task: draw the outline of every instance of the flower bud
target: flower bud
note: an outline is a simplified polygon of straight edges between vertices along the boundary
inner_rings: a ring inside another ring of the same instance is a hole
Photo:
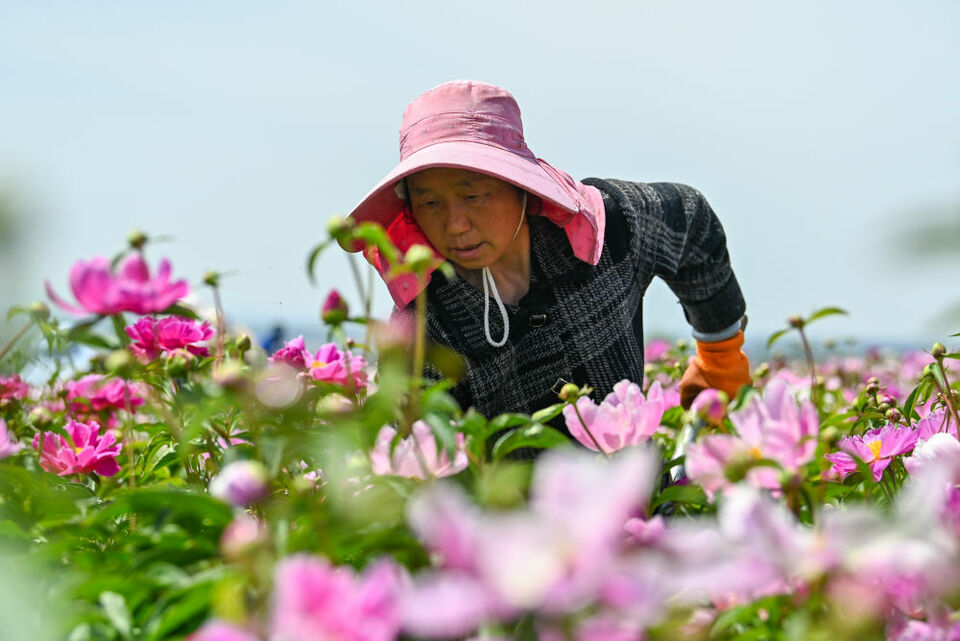
[[[39,322],[45,321],[50,317],[51,313],[49,306],[42,302],[37,301],[28,305],[27,310],[30,316],[34,321]]]
[[[878,407],[878,410],[882,413],[887,414],[885,413],[891,409],[892,409],[890,405],[886,403],[880,403]]]
[[[720,425],[727,413],[727,406],[729,402],[729,398],[725,392],[711,388],[707,388],[700,392],[693,401],[690,407],[691,411],[711,424],[716,425]]]
[[[205,272],[203,279],[203,283],[214,288],[219,286],[219,282],[221,276],[219,272],[212,270]]]
[[[188,371],[192,369],[196,361],[196,357],[187,350],[179,349],[170,353],[166,358],[164,362],[164,368],[166,373],[172,377],[184,377]]]
[[[242,353],[246,352],[251,348],[252,344],[251,338],[248,334],[244,333],[237,337],[236,342],[236,348]]]
[[[561,400],[570,402],[574,402],[579,397],[580,389],[575,383],[566,383],[561,389],[558,395]]]
[[[868,395],[876,395],[879,391],[879,380],[875,377],[871,377],[867,382],[865,390]]]
[[[931,350],[932,356],[937,359],[942,359],[946,355],[947,351],[944,345],[939,342],[935,342]]]
[[[931,363],[927,365],[923,368],[922,374],[924,378],[936,378],[936,369],[935,365]]]
[[[894,423],[898,423],[902,421],[903,417],[900,411],[895,408],[891,408],[885,412],[885,417],[890,421]]]
[[[258,502],[266,497],[269,491],[268,477],[266,468],[260,462],[252,460],[239,460],[225,466],[210,482],[209,491],[212,496],[236,506],[247,506]]]
[[[135,361],[130,352],[124,349],[120,349],[112,352],[108,355],[105,361],[105,368],[107,372],[118,376],[125,377],[128,375],[135,365]]]
[[[406,251],[403,262],[409,266],[415,273],[425,273],[430,267],[434,259],[433,251],[427,246],[418,244],[414,244]]]
[[[31,424],[38,426],[43,426],[49,424],[53,419],[52,413],[46,407],[40,406],[36,406],[28,413],[28,419]]]
[[[820,430],[819,439],[827,445],[832,447],[840,438],[840,430],[835,426],[832,425]]]
[[[897,403],[897,399],[889,395],[885,394],[879,398],[881,404],[885,404],[891,407],[895,407]]]
[[[680,339],[676,341],[675,346],[678,350],[683,351],[687,349],[690,343],[685,339]]]
[[[238,388],[242,386],[246,383],[246,373],[248,369],[241,360],[233,359],[229,359],[224,361],[213,371],[212,376],[213,381],[222,387],[231,388]]]
[[[759,365],[754,371],[753,377],[756,379],[760,379],[766,376],[770,373],[770,367],[769,363],[765,362]]]
[[[337,326],[344,322],[347,318],[349,313],[349,309],[347,304],[336,289],[332,289],[323,304],[321,314],[322,321],[328,325]]]
[[[145,246],[149,239],[146,233],[141,230],[136,230],[131,232],[127,239],[130,246],[135,249],[141,249]]]
[[[327,231],[329,235],[338,241],[338,242],[348,234],[354,227],[352,219],[335,216],[330,219],[327,224]]]
[[[220,548],[223,555],[228,561],[238,561],[249,555],[255,549],[266,542],[268,538],[268,530],[264,523],[249,513],[244,512],[240,514],[225,528],[220,540]]]
[[[788,317],[787,321],[790,327],[798,329],[802,329],[805,325],[805,322],[802,317],[796,315]]]

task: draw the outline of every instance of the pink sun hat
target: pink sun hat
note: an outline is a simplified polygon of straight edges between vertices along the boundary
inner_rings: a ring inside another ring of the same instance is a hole
[[[500,87],[476,81],[459,80],[445,83],[419,96],[405,108],[400,129],[400,162],[363,198],[349,215],[356,223],[368,221],[379,223],[402,252],[414,244],[431,245],[411,216],[403,216],[409,209],[402,180],[409,175],[435,167],[459,168],[489,175],[510,183],[540,198],[543,208],[527,213],[542,215],[564,229],[576,258],[591,264],[598,263],[603,241],[605,221],[602,197],[596,188],[582,184],[534,155],[525,143],[519,106],[511,94]],[[389,279],[386,274],[390,267],[374,246],[363,253],[384,279],[397,306],[402,308],[415,298],[419,290],[416,279],[409,275]]]

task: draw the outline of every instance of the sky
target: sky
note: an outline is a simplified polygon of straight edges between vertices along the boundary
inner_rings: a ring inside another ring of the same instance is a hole
[[[929,222],[960,220],[960,4],[954,0],[880,1],[677,0],[618,2],[421,1],[127,2],[0,2],[0,183],[15,213],[16,240],[0,245],[0,306],[43,298],[44,277],[66,293],[69,268],[76,260],[117,253],[134,228],[168,239],[148,246],[148,259],[171,258],[175,276],[190,280],[201,302],[211,298],[200,282],[210,268],[224,272],[222,297],[229,318],[258,328],[280,321],[289,328],[317,327],[317,310],[329,288],[337,287],[355,307],[359,303],[345,254],[331,249],[319,260],[317,287],[306,279],[306,255],[323,238],[329,217],[346,214],[396,162],[402,107],[422,92],[449,79],[474,78],[503,86],[513,93],[522,108],[527,143],[534,153],[573,175],[688,183],[703,192],[724,224],[734,268],[745,294],[753,339],[783,327],[786,318],[825,306],[842,306],[851,315],[821,320],[821,335],[862,341],[931,343],[960,330],[960,319],[944,320],[946,310],[960,302],[960,252],[935,252],[905,241]],[[682,336],[690,331],[672,293],[658,282],[644,300],[647,334]],[[374,316],[387,316],[392,305],[384,287],[377,288]]]

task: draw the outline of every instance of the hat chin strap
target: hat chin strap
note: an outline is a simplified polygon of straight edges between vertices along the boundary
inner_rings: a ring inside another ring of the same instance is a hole
[[[509,336],[509,321],[507,312],[497,289],[493,275],[488,267],[484,267],[481,274],[484,290],[484,331],[486,340],[491,346],[499,348],[506,344]],[[493,297],[500,312],[504,329],[501,341],[494,341],[491,335],[489,318],[490,308],[490,291],[492,291]],[[524,222],[528,194],[524,191],[521,198],[521,217],[511,242],[515,241]]]

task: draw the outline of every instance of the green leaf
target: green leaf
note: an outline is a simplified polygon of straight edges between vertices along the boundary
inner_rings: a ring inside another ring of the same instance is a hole
[[[123,596],[114,592],[106,591],[100,594],[99,600],[108,619],[115,629],[120,633],[123,638],[127,639],[131,639],[131,616]]]
[[[312,285],[316,286],[315,268],[315,264],[321,253],[335,240],[331,238],[314,247],[309,254],[307,260],[306,265],[307,275],[309,280]]]
[[[849,315],[847,311],[837,307],[827,307],[815,311],[812,315],[805,320],[805,324],[808,324],[813,321],[827,316],[836,315]]]
[[[540,423],[546,423],[562,413],[562,411],[566,404],[564,403],[558,403],[536,411],[530,417],[533,422]]]
[[[660,492],[651,505],[651,509],[655,509],[666,502],[683,503],[695,506],[704,506],[708,504],[707,498],[702,488],[696,485],[672,485]]]
[[[528,416],[521,414],[507,414],[499,415],[489,422],[489,433],[494,434],[502,430],[517,426],[530,424],[531,420]]]
[[[195,620],[199,623],[205,618],[212,605],[214,582],[208,581],[190,587],[176,602],[162,611],[147,627],[153,632],[148,638],[152,641],[168,638],[172,633],[179,630]]]
[[[200,316],[195,311],[184,305],[174,303],[160,313],[188,318],[194,320],[200,320]]]
[[[124,316],[121,312],[110,316],[114,329],[119,341],[121,348],[125,348],[131,341],[129,336],[125,330],[126,324]]]
[[[494,459],[499,459],[513,451],[525,447],[530,447],[542,449],[547,449],[570,445],[570,440],[562,433],[548,426],[540,424],[535,424],[512,430],[497,439],[492,452]]]
[[[18,315],[23,314],[27,314],[28,310],[22,306],[11,306],[8,311],[6,316],[6,320],[9,321]]]
[[[455,455],[456,449],[456,439],[454,431],[448,418],[431,412],[424,414],[423,419],[428,425],[438,441],[446,452],[451,456]]]
[[[771,334],[767,341],[766,346],[768,350],[780,337],[789,332],[791,328],[786,328]]]

